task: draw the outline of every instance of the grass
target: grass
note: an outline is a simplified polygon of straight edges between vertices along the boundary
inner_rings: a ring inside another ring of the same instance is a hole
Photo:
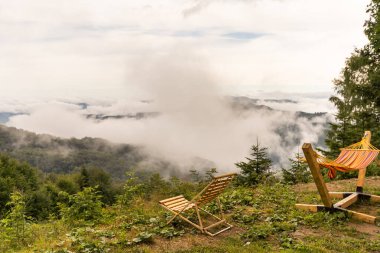
[[[278,185],[261,185],[255,189],[247,188],[230,188],[220,197],[229,221],[233,224],[234,228],[216,237],[210,237],[202,234],[178,219],[171,225],[167,227],[166,222],[170,215],[157,204],[157,200],[166,196],[152,195],[149,199],[137,198],[128,207],[116,206],[108,207],[103,209],[103,220],[98,224],[85,224],[75,227],[65,224],[62,220],[52,219],[47,222],[30,225],[27,239],[23,246],[8,248],[6,252],[68,253],[73,252],[87,253],[120,252],[200,252],[204,253],[213,252],[326,252],[380,252],[380,244],[379,229],[373,225],[364,224],[350,220],[341,213],[330,214],[322,212],[318,213],[312,213],[301,211],[295,208],[295,203],[321,203],[313,183],[293,186]],[[355,189],[355,180],[342,180],[328,184],[329,189],[337,191],[344,190],[349,191]],[[375,177],[367,180],[366,190],[371,193],[380,193],[380,177]],[[216,212],[216,204],[211,204],[206,207],[211,212]]]

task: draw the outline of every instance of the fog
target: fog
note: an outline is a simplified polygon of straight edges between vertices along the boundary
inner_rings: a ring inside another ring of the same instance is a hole
[[[27,114],[12,116],[6,125],[40,133],[44,133],[62,137],[99,137],[118,143],[127,143],[143,147],[148,154],[171,161],[180,168],[202,167],[199,161],[205,161],[208,165],[213,164],[221,171],[236,171],[235,163],[244,160],[249,154],[250,147],[258,140],[263,147],[268,147],[269,154],[274,159],[275,167],[286,166],[289,157],[293,156],[303,142],[317,143],[323,135],[330,114],[322,115],[311,119],[298,117],[295,111],[302,103],[290,101],[282,103],[270,100],[262,100],[261,103],[275,108],[275,110],[257,107],[242,109],[231,106],[231,97],[226,97],[218,85],[218,76],[201,56],[190,52],[181,47],[160,56],[131,59],[128,65],[128,83],[124,86],[129,99],[115,100],[90,99],[84,100],[45,100],[21,107],[13,101],[15,108]],[[109,118],[102,120],[87,117],[89,115],[132,115],[140,112],[157,112],[152,116],[137,119],[132,117]],[[321,102],[321,97],[314,100],[310,97],[305,104],[313,105],[312,101]],[[0,108],[10,109],[9,103]],[[86,101],[86,107],[77,103]],[[133,92],[134,101],[128,92]]]

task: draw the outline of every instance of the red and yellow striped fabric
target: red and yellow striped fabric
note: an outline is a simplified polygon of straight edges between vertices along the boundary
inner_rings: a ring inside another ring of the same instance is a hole
[[[335,160],[331,160],[323,156],[316,153],[317,162],[323,167],[329,169],[328,175],[331,179],[336,177],[336,171],[348,172],[350,171],[364,169],[374,161],[378,155],[380,151],[375,147],[368,142],[366,138],[364,138],[359,142],[342,149],[340,154]]]

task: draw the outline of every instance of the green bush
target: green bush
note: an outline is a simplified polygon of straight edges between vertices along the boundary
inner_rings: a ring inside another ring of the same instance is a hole
[[[86,187],[81,191],[73,195],[69,195],[64,192],[60,192],[60,196],[62,199],[66,199],[66,202],[59,202],[60,212],[62,219],[72,224],[77,224],[98,223],[101,219],[103,215],[102,212],[102,208],[101,195],[97,192],[96,188]]]
[[[22,163],[3,154],[0,154],[0,214],[8,211],[10,206],[6,206],[6,203],[10,201],[11,192],[15,189],[18,189],[25,193],[26,198],[32,192],[38,189],[39,185],[38,178],[38,171],[26,163]]]
[[[143,191],[143,185],[138,182],[138,178],[136,177],[134,172],[127,172],[126,175],[127,179],[123,188],[124,191],[123,194],[118,196],[118,203],[124,206],[128,206],[137,196],[142,195]]]
[[[11,193],[10,200],[7,204],[10,208],[9,212],[5,216],[4,218],[0,220],[0,239],[2,242],[0,248],[5,247],[19,247],[25,245],[29,234],[28,227],[29,223],[28,222],[29,219],[26,215],[26,206],[23,195],[20,191],[16,191]]]

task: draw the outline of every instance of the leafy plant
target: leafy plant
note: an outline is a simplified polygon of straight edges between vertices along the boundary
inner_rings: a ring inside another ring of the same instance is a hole
[[[152,242],[154,233],[144,232],[142,232],[140,233],[128,243],[131,244],[135,244],[144,243],[148,243]]]
[[[261,239],[265,239],[270,236],[273,232],[274,231],[272,227],[268,224],[260,224],[258,225],[254,225],[246,232],[241,236],[244,241],[253,241]]]
[[[99,222],[103,215],[102,212],[102,202],[100,201],[101,197],[95,188],[89,187],[85,187],[83,190],[73,195],[69,195],[64,192],[59,193],[69,201],[59,203],[60,211],[62,219],[72,224],[85,224],[89,222],[94,223]]]
[[[109,251],[109,249],[105,243],[103,241],[99,240],[88,240],[86,237],[87,234],[96,234],[96,230],[89,228],[80,228],[78,229],[74,229],[71,233],[67,234],[67,236],[70,240],[72,245],[75,249],[75,252],[82,253],[104,253]]]
[[[2,240],[2,244],[7,242],[11,244],[15,244],[17,246],[22,246],[27,242],[25,241],[28,236],[28,225],[29,225],[28,221],[30,218],[26,216],[26,205],[23,194],[19,191],[15,191],[11,193],[10,200],[6,205],[10,207],[10,211],[6,214],[4,218],[0,220],[0,236]]]
[[[139,183],[138,182],[138,178],[136,177],[134,172],[127,172],[126,175],[127,178],[123,188],[124,190],[123,194],[118,197],[118,201],[120,205],[128,206],[132,201],[132,200],[143,193],[143,185]]]

